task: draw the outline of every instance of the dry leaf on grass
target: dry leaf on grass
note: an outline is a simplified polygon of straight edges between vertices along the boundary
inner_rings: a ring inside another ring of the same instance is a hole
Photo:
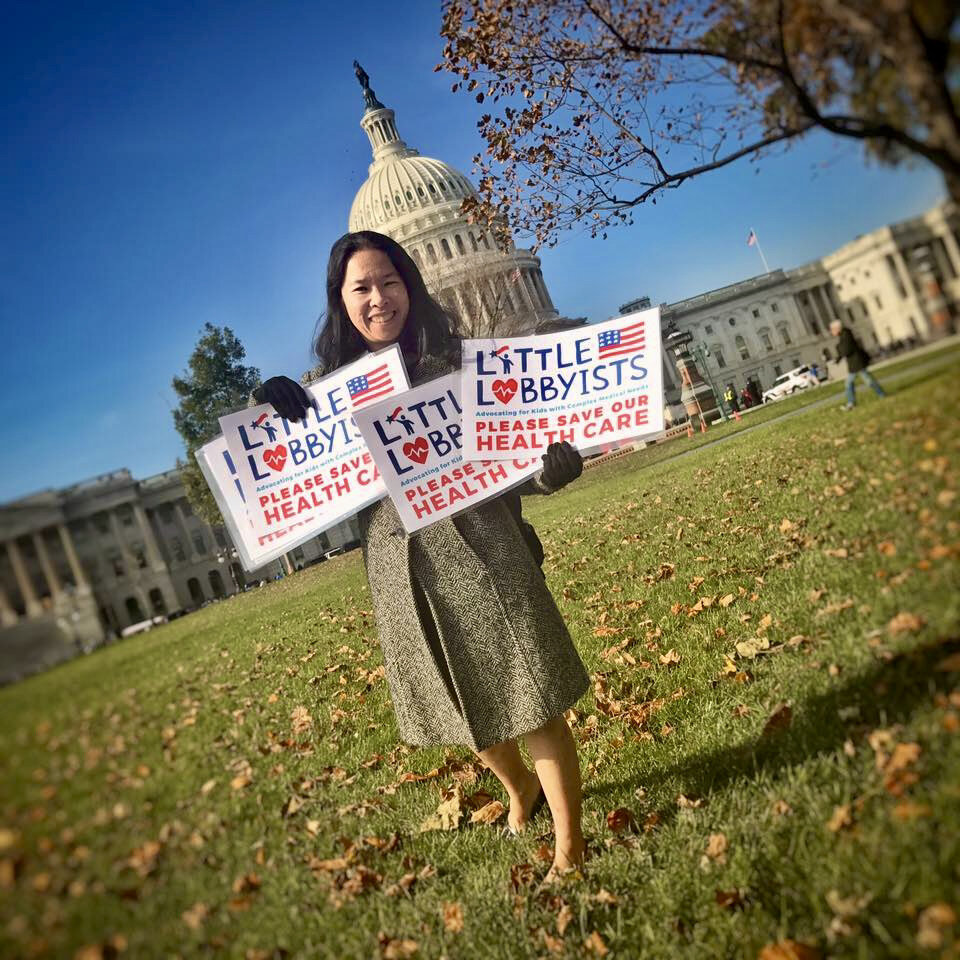
[[[402,960],[415,956],[420,948],[417,941],[407,938],[395,939],[391,938],[381,931],[378,935],[378,943],[382,960]]]
[[[720,832],[709,835],[704,854],[702,856],[700,862],[701,869],[707,869],[713,864],[722,865],[726,863],[726,855],[728,848],[728,842],[724,833]]]
[[[939,949],[943,944],[943,934],[945,929],[953,926],[957,919],[954,909],[948,904],[944,902],[937,902],[924,909],[918,916],[918,928],[916,941],[918,946],[924,949]]]
[[[598,957],[605,957],[609,951],[600,935],[597,931],[593,931],[585,940],[584,945],[585,949]]]
[[[457,829],[464,811],[464,798],[462,789],[459,784],[456,784],[449,796],[440,803],[435,813],[426,819],[420,827],[420,833],[436,830],[449,831]]]
[[[491,824],[500,818],[505,813],[506,809],[503,803],[497,800],[493,800],[473,812],[470,818],[471,823]]]
[[[835,806],[833,813],[827,823],[828,830],[835,833],[852,826],[853,820],[850,806],[846,804]]]
[[[775,708],[769,717],[763,729],[763,734],[767,735],[787,729],[791,725],[793,713],[790,705],[786,703],[782,703]]]
[[[676,651],[676,650],[672,648],[659,657],[659,662],[665,666],[674,666],[680,663],[681,657]]]
[[[627,808],[618,808],[608,812],[606,819],[608,828],[614,833],[618,834],[635,827],[635,820],[633,812]]]
[[[190,908],[182,913],[181,917],[184,923],[192,930],[199,930],[209,911],[207,906],[201,902],[197,902]]]
[[[895,636],[902,633],[912,633],[920,631],[926,624],[925,619],[921,616],[905,611],[897,614],[890,620],[887,626],[888,631],[891,635]]]
[[[443,907],[443,920],[445,930],[450,933],[458,933],[462,932],[464,926],[463,911],[462,905],[458,902],[444,902]]]
[[[821,960],[822,954],[818,949],[791,939],[786,939],[773,944],[766,945],[758,955],[758,960]]]

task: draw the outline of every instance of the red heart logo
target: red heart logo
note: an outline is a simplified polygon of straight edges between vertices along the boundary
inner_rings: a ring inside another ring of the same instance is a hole
[[[274,448],[265,450],[263,454],[263,459],[267,466],[277,472],[281,471],[287,459],[287,450],[284,445],[280,444]]]
[[[428,454],[428,445],[425,437],[418,437],[415,441],[403,443],[403,454],[416,463],[422,464],[426,461]]]
[[[516,379],[512,378],[505,380],[495,380],[492,385],[492,390],[495,396],[504,404],[508,404],[516,392],[518,387]]]

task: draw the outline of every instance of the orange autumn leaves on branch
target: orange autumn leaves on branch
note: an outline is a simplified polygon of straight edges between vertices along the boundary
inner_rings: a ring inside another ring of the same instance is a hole
[[[491,109],[477,123],[487,149],[475,157],[480,194],[463,202],[466,214],[503,235],[511,228],[532,236],[535,246],[555,244],[558,232],[584,224],[595,237],[615,225],[632,223],[637,206],[690,179],[743,158],[755,159],[817,128],[861,141],[871,154],[887,164],[921,156],[939,168],[955,201],[960,199],[960,120],[957,77],[958,44],[951,39],[958,8],[946,0],[816,0],[722,0],[704,5],[672,0],[445,0],[443,7],[443,67],[458,77],[453,86]]]

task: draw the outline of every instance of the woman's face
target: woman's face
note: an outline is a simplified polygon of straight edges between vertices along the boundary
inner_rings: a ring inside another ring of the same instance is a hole
[[[409,297],[405,284],[388,256],[380,250],[364,249],[354,253],[348,260],[341,289],[341,297],[349,319],[371,349],[378,349],[391,345],[398,340],[406,322],[409,309]]]

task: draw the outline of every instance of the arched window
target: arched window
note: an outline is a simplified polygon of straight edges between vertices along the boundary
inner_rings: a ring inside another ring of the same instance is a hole
[[[432,243],[426,243],[426,250],[429,263],[434,265],[438,263],[438,261],[435,249]]]
[[[190,578],[187,583],[187,586],[190,593],[192,602],[198,606],[204,602],[205,597],[199,581],[197,578]]]
[[[126,597],[125,604],[128,616],[131,624],[138,623],[146,619],[139,601],[135,596]]]
[[[154,616],[163,616],[166,612],[166,606],[162,591],[158,588],[152,588],[149,593],[149,598],[152,610]]]
[[[775,349],[768,329],[764,328],[757,331],[758,334],[764,347],[768,352],[772,352]]]
[[[716,361],[718,368],[726,368],[726,362],[720,345],[711,345],[711,353]]]
[[[448,260],[452,258],[452,254],[451,249],[448,242],[446,238],[442,238],[440,242],[442,251],[444,258]]]
[[[454,237],[455,245],[457,249],[458,254],[465,255],[465,249],[463,241],[460,235],[456,234]]]
[[[411,253],[412,257],[416,263],[419,268],[423,266],[422,260],[422,256],[418,250],[414,249]]]
[[[475,235],[471,234],[468,235],[470,240],[473,252],[478,252],[478,246],[477,241]]]
[[[225,592],[222,578],[219,571],[214,569],[209,571],[208,578],[214,597],[221,598],[225,596]]]
[[[792,340],[789,334],[788,328],[784,325],[782,325],[777,328],[780,335],[785,345],[792,345]]]
[[[745,341],[741,335],[737,335],[735,339],[735,343],[740,355],[741,360],[746,360],[750,359],[750,354]]]

